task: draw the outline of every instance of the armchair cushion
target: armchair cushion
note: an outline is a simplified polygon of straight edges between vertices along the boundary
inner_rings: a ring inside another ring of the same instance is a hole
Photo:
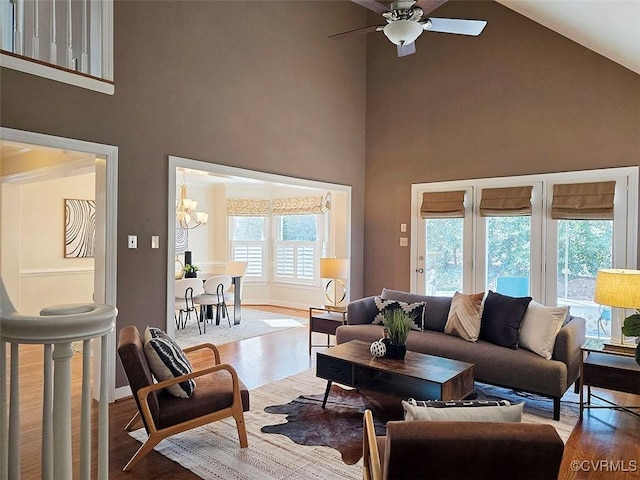
[[[150,368],[153,374],[158,381],[168,380],[173,378],[192,373],[193,369],[189,360],[177,343],[164,332],[158,328],[152,327],[147,327],[144,336],[144,351]],[[166,389],[172,396],[183,398],[189,398],[195,392],[196,382],[192,379],[167,387]]]

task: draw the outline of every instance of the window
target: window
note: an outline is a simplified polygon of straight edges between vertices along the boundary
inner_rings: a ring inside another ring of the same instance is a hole
[[[425,219],[426,234],[425,251],[425,268],[426,295],[452,295],[456,291],[463,291],[462,279],[463,275],[463,234],[464,218],[437,219]]]
[[[505,295],[514,296],[529,296],[531,249],[531,217],[527,216],[520,217],[486,217],[486,288]]]
[[[266,217],[252,216],[229,216],[230,220],[231,256],[234,261],[245,261],[248,263],[245,277],[248,281],[255,280],[264,280],[266,277],[265,261],[266,253]]]
[[[638,167],[626,168],[415,185],[412,189],[413,201],[411,290],[419,293],[449,295],[455,290],[470,293],[491,290],[512,296],[532,296],[536,301],[548,305],[570,305],[572,315],[585,317],[588,337],[608,337],[611,331],[619,331],[625,311],[599,306],[593,300],[596,272],[604,268],[637,268]],[[445,189],[449,194],[464,191],[464,208],[452,218],[448,208],[433,208],[428,205],[434,192],[441,194]]]
[[[319,214],[302,214],[300,215],[281,215],[276,217],[277,231],[275,246],[275,281],[305,283],[314,283],[317,279],[316,271],[319,260],[319,229]]]
[[[573,315],[580,316],[587,320],[587,335],[593,337],[609,336],[611,331],[611,312],[610,307],[601,307],[593,303],[596,276],[599,269],[612,268],[613,248],[613,221],[603,220],[559,220],[557,231],[558,254],[557,259],[557,296],[559,305],[569,305]]]

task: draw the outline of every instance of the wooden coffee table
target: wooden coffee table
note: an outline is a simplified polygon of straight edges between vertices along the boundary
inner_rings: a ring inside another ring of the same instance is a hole
[[[355,340],[333,347],[326,351],[317,353],[316,375],[328,381],[322,406],[325,407],[332,381],[359,389],[401,397],[411,397],[421,400],[462,400],[474,391],[474,364],[408,351],[404,360],[373,357],[370,352],[370,344],[362,341]]]

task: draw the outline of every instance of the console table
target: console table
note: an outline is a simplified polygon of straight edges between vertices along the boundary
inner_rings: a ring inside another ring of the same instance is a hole
[[[635,360],[633,349],[629,349],[629,353],[622,351],[607,350],[602,342],[594,340],[589,340],[581,348],[582,353],[580,367],[580,419],[583,419],[583,410],[589,408],[610,408],[624,411],[633,415],[640,416],[635,410],[640,409],[640,406],[621,406],[591,393],[591,387],[603,388],[633,394],[640,395],[640,367]],[[604,406],[591,405],[591,396],[608,404]],[[584,400],[584,386],[588,387],[586,402]]]

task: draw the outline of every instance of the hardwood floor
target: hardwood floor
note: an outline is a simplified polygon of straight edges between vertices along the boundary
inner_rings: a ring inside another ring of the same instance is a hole
[[[617,480],[640,479],[640,419],[623,412],[602,409],[587,411],[584,420],[577,424],[566,446],[559,479],[596,479]],[[219,346],[223,361],[233,365],[248,388],[252,389],[309,369],[315,366],[315,350],[310,358],[308,352],[308,332],[306,327],[298,327],[230,344]],[[122,429],[137,410],[133,398],[119,400],[110,406],[110,457],[110,479],[199,479],[194,474],[154,451],[149,454],[128,474],[120,470],[140,445]],[[42,346],[21,346],[21,385],[22,479],[35,479],[41,477],[40,448],[42,396]],[[640,396],[598,390],[600,395],[623,405],[640,405]],[[307,312],[269,307],[264,310],[305,317]],[[81,371],[82,355],[74,355],[74,384],[80,389],[76,373]],[[79,395],[73,394],[74,425],[79,425]],[[95,434],[92,447],[94,475],[97,464],[97,439]],[[74,434],[74,452],[78,451],[79,434],[76,427]],[[317,343],[326,342],[326,336],[318,334]],[[75,455],[74,478],[77,478],[77,455]],[[97,420],[97,408],[94,408],[94,424]]]

